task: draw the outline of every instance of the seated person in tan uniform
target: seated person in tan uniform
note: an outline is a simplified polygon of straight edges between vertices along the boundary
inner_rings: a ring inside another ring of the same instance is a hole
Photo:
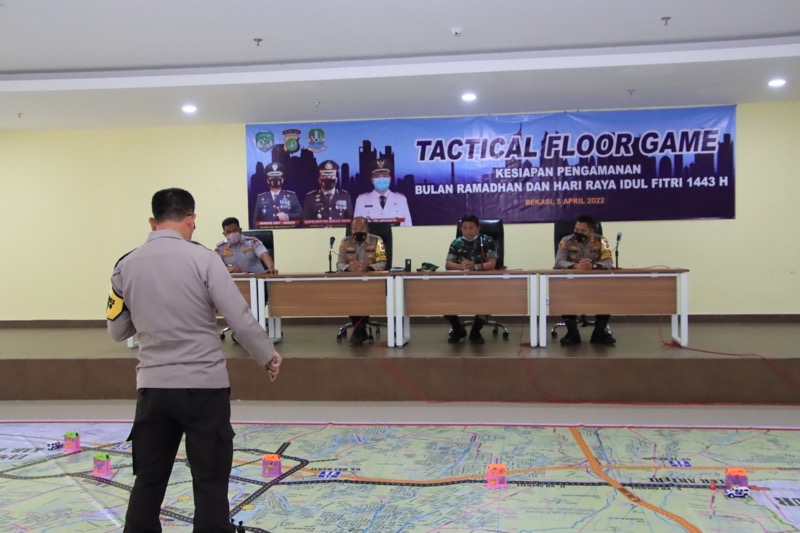
[[[340,272],[357,272],[380,271],[385,270],[387,261],[386,251],[383,241],[380,237],[368,233],[368,223],[365,217],[355,217],[351,222],[351,236],[345,238],[340,245],[336,269]],[[351,316],[350,318],[354,326],[350,342],[354,345],[361,345],[368,335],[366,327],[369,316]]]
[[[573,234],[565,237],[560,241],[555,260],[555,269],[593,270],[608,270],[613,267],[612,256],[608,241],[602,236],[594,232],[595,222],[590,216],[579,216],[576,220]],[[616,341],[607,328],[610,315],[596,315],[595,326],[590,341],[595,344],[614,345]],[[563,315],[568,331],[560,341],[561,346],[567,346],[581,343],[581,339],[577,324],[577,315]]]
[[[223,234],[226,240],[220,242],[215,246],[215,251],[221,258],[230,273],[276,273],[273,260],[269,253],[260,240],[254,237],[242,236],[238,219],[234,217],[229,217],[222,221]]]

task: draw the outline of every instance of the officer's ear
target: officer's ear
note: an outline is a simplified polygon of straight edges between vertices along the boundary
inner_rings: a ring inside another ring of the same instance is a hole
[[[152,217],[149,218],[149,222],[151,229],[151,231],[156,231],[157,228],[155,219]]]

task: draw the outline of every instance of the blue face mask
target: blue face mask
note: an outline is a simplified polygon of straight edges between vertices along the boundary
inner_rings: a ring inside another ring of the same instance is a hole
[[[391,178],[385,177],[383,178],[377,178],[373,179],[373,184],[376,191],[380,192],[384,192],[388,190],[390,186],[391,182]]]

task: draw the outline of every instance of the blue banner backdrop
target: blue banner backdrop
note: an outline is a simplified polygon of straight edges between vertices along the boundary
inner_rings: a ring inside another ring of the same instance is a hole
[[[352,216],[362,215],[403,225],[450,225],[467,213],[484,218],[502,218],[507,223],[546,222],[588,214],[603,221],[726,218],[735,218],[734,169],[735,106],[718,107],[395,120],[246,125],[250,227],[334,226],[347,224]],[[282,191],[270,190],[268,175],[283,177]],[[333,191],[321,190],[324,179],[337,179]],[[320,173],[319,166],[328,161],[327,172]]]

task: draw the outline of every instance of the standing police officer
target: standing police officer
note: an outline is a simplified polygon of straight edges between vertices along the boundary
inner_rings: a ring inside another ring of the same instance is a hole
[[[612,256],[608,241],[601,235],[594,233],[595,222],[590,216],[579,216],[576,220],[573,234],[562,238],[556,255],[554,269],[600,270],[608,270],[613,267]],[[598,344],[613,345],[616,341],[607,328],[610,315],[596,315],[595,325],[590,342]],[[577,315],[563,315],[567,328],[567,332],[560,342],[562,346],[572,345],[581,343],[581,339],[577,324]]]
[[[302,216],[302,210],[295,192],[282,189],[285,178],[285,170],[283,164],[276,162],[266,165],[265,169],[270,190],[257,196],[254,210],[253,227],[269,226],[269,223],[300,220]],[[268,224],[258,224],[264,221]]]
[[[114,268],[107,308],[107,329],[113,340],[122,341],[137,333],[139,337],[136,414],[129,439],[133,444],[133,471],[136,479],[130,496],[124,532],[161,532],[159,517],[161,506],[182,436],[186,434],[186,451],[192,473],[195,504],[194,532],[230,532],[228,486],[232,464],[234,432],[230,422],[229,380],[216,324],[216,310],[220,311],[237,333],[237,340],[267,372],[272,380],[277,377],[281,359],[265,332],[256,321],[225,267],[214,252],[190,241],[195,227],[195,200],[186,190],[174,188],[158,191],[152,198],[151,232],[143,245],[121,258]]]
[[[335,220],[351,220],[353,213],[352,199],[347,191],[337,188],[339,165],[330,159],[321,163],[318,168],[318,180],[320,184],[320,189],[307,193],[304,204],[304,219],[307,226],[314,221]]]

